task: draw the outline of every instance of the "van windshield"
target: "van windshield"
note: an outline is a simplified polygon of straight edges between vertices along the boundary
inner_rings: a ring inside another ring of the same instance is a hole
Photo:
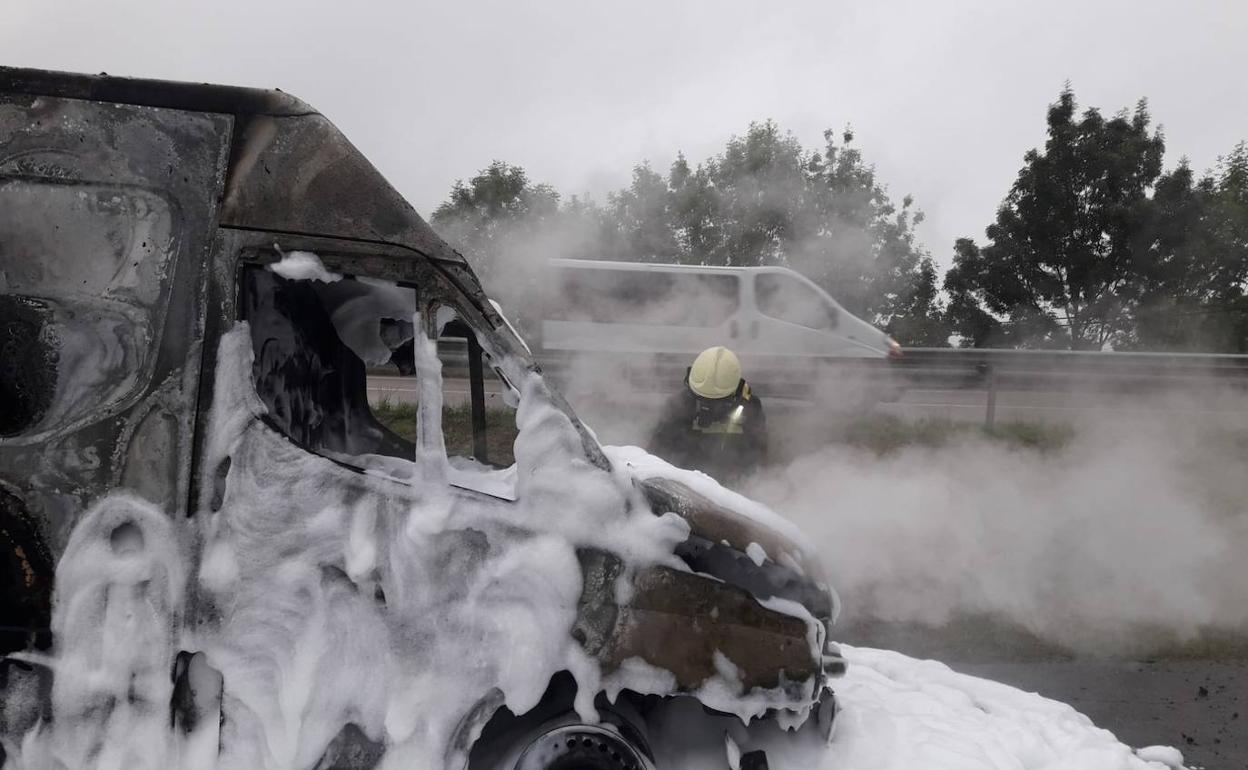
[[[305,448],[322,454],[347,455],[381,454],[405,458],[414,457],[414,444],[383,425],[373,414],[367,399],[367,366],[387,363],[412,337],[416,303],[415,289],[391,286],[381,287],[350,279],[328,282],[316,280],[291,280],[259,267],[247,267],[244,272],[241,302],[242,317],[249,322],[254,354],[253,374],[256,390],[267,408],[267,419],[275,428]],[[350,308],[361,303],[374,305],[373,323],[366,329]]]
[[[817,330],[830,330],[837,326],[837,310],[828,300],[812,287],[792,276],[784,273],[761,273],[756,278],[755,289],[758,308],[764,314],[778,320]]]

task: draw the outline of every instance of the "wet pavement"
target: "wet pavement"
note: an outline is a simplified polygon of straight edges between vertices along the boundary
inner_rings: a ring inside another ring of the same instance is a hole
[[[1248,770],[1248,661],[1104,661],[1074,660],[1046,662],[951,663],[952,669],[998,681],[1068,703],[1126,744],[1136,747],[1156,744],[1173,745],[1182,751],[1189,766],[1214,769]]]

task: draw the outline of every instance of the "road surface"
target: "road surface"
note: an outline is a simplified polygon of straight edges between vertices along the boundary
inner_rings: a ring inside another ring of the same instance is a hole
[[[1082,661],[966,663],[951,663],[955,670],[1013,685],[1069,704],[1127,744],[1136,747],[1157,744],[1173,745],[1183,751],[1189,767],[1242,770],[1248,769],[1248,661],[1152,661],[1088,660]]]

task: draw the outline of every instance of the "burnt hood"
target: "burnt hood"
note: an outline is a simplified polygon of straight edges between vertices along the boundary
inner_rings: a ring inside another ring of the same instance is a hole
[[[682,517],[690,526],[690,537],[676,548],[676,553],[692,570],[743,588],[760,601],[776,598],[799,602],[816,618],[829,625],[839,612],[839,603],[817,561],[807,555],[799,543],[752,517],[716,502],[679,481],[659,476],[651,476],[635,482],[657,515],[672,512]]]

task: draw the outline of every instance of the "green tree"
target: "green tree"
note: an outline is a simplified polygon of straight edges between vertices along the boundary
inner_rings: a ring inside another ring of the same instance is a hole
[[[679,261],[697,261],[696,255],[712,254],[721,238],[718,214],[719,210],[719,201],[708,170],[705,166],[691,167],[683,154],[678,154],[669,171],[669,208],[667,213],[677,241]]]
[[[801,144],[790,134],[783,134],[772,121],[752,124],[743,137],[732,137],[722,153],[706,161],[705,170],[715,223],[714,240],[703,244],[703,251],[694,255],[709,264],[752,265],[783,263],[792,246],[804,239],[804,207],[808,204],[811,180],[806,171]]]
[[[1227,156],[1220,158],[1216,170],[1198,179],[1185,160],[1158,181],[1153,198],[1146,249],[1141,252],[1141,299],[1135,311],[1135,327],[1122,346],[1149,349],[1248,352],[1248,299],[1245,295],[1245,284],[1248,279],[1248,146],[1241,143]]]
[[[673,164],[668,177],[668,210],[663,212],[664,227],[671,226],[683,261],[717,265],[787,264],[811,278],[851,311],[887,329],[905,344],[945,345],[948,337],[933,263],[917,242],[914,229],[923,219],[908,196],[898,209],[856,147],[851,133],[826,132],[823,153],[807,152],[793,136],[769,121],[752,124],[744,135],[730,139],[724,151],[692,169],[683,155]]]
[[[595,256],[611,242],[603,211],[593,201],[573,196],[565,201],[550,185],[533,183],[522,168],[496,160],[467,182],[456,181],[449,199],[437,208],[431,217],[434,227],[469,260],[490,295],[503,303],[511,319],[524,333],[536,337],[543,303],[551,299],[538,267],[552,257]]]
[[[947,345],[948,332],[936,282],[936,269],[930,257],[919,245],[914,231],[924,218],[907,195],[897,208],[853,142],[853,133],[847,130],[841,133],[839,146],[834,131],[825,132],[825,148],[821,157],[812,158],[808,166],[816,180],[814,235],[789,261],[814,279],[853,312],[888,330],[905,345]]]
[[[431,221],[441,234],[464,253],[484,283],[489,285],[504,255],[515,248],[518,242],[535,240],[543,230],[552,226],[559,213],[560,195],[549,185],[531,183],[523,168],[496,160],[466,183],[460,180],[454,184],[449,198],[432,213]]]
[[[1028,151],[1018,177],[987,231],[989,244],[981,249],[971,242],[960,243],[946,281],[954,327],[974,345],[1007,341],[1027,346],[1098,350],[1115,339],[1130,336],[1141,287],[1139,258],[1151,204],[1148,193],[1161,174],[1164,143],[1159,131],[1150,131],[1147,104],[1141,100],[1133,113],[1123,112],[1107,120],[1095,109],[1087,109],[1077,118],[1075,96],[1068,86],[1047,112],[1048,136],[1044,149]]]
[[[666,180],[646,163],[634,167],[632,180],[629,187],[609,195],[606,216],[608,224],[603,237],[605,255],[631,260],[664,262],[680,259],[681,253],[671,219],[671,193]]]
[[[716,265],[789,265],[807,275],[855,314],[887,329],[904,344],[944,345],[948,338],[933,262],[914,237],[922,217],[908,197],[895,206],[846,131],[839,138],[827,131],[823,152],[807,152],[796,139],[769,121],[751,124],[743,136],[732,136],[722,152],[694,167],[680,154],[664,177],[645,163],[635,166],[629,186],[609,195],[605,208],[574,198],[565,204],[551,187],[531,183],[521,168],[496,161],[466,183],[456,182],[449,200],[433,212],[433,224],[470,259],[488,289],[506,297],[526,288],[533,277],[532,260],[560,256],[594,257]]]

